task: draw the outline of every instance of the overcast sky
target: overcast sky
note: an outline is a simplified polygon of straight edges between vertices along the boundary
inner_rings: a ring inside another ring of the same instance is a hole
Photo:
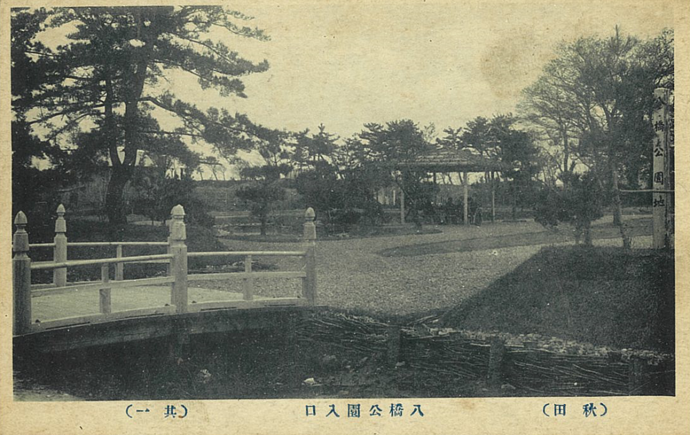
[[[231,98],[219,99],[208,93],[201,104],[224,106],[230,110],[247,113],[251,119],[270,127],[292,130],[315,129],[321,122],[332,132],[344,137],[360,131],[364,123],[409,118],[423,125],[434,122],[439,132],[448,126],[459,127],[475,117],[514,111],[522,89],[534,81],[560,41],[593,34],[609,36],[619,24],[624,32],[643,37],[656,35],[665,27],[673,27],[673,15],[653,2],[640,2],[638,6],[579,2],[570,4],[510,5],[495,3],[382,2],[312,3],[300,2],[276,4],[257,2],[236,8],[255,17],[254,24],[268,33],[272,39],[268,42],[228,40],[243,55],[255,60],[268,59],[270,71],[245,78],[247,99]],[[180,96],[199,100],[200,94],[195,86],[186,86],[173,79],[174,91]]]
[[[241,0],[234,8],[255,18],[250,25],[263,29],[272,39],[263,41],[240,38],[222,31],[212,34],[247,58],[255,61],[268,60],[271,67],[267,72],[243,77],[248,98],[220,97],[213,91],[201,91],[193,78],[183,72],[170,77],[166,86],[180,98],[204,108],[213,106],[248,114],[253,121],[272,128],[299,131],[309,128],[313,132],[322,122],[330,132],[346,138],[360,131],[366,122],[382,123],[407,117],[423,126],[433,123],[439,135],[447,127],[459,128],[475,117],[514,112],[522,90],[538,77],[542,68],[553,56],[558,43],[589,35],[610,36],[618,24],[624,33],[644,38],[657,35],[664,27],[673,27],[673,15],[655,2],[627,2],[623,4],[584,1],[551,3],[536,1],[528,5],[487,2],[398,1],[393,2],[284,0],[279,2]],[[209,154],[211,148],[195,145],[194,150]]]

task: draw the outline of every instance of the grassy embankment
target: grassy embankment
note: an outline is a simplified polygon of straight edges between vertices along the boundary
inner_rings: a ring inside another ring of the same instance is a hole
[[[639,348],[674,353],[674,263],[672,254],[649,250],[624,251],[618,248],[558,247],[543,249],[536,255],[480,292],[446,313],[442,318],[445,325],[470,330],[495,331],[516,334],[537,334],[619,348]]]

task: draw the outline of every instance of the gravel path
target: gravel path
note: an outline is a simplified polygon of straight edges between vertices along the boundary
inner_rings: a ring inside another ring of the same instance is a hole
[[[392,236],[324,241],[317,243],[318,304],[361,312],[394,316],[426,313],[431,310],[446,309],[458,304],[510,271],[539,251],[544,245],[522,246],[466,252],[455,252],[402,257],[385,257],[378,254],[382,251],[398,247],[438,242],[539,232],[545,231],[542,226],[534,222],[498,223],[481,227],[441,226],[442,233],[407,236]],[[286,296],[300,294],[300,282],[284,280],[280,283],[257,279],[257,294],[267,296]],[[300,244],[222,240],[231,250],[277,250],[300,249]],[[261,263],[274,265],[281,270],[299,270],[301,265],[296,259],[260,258]],[[595,241],[596,245],[621,245],[619,239]],[[644,237],[634,238],[635,247],[643,247],[650,242]]]
[[[516,247],[496,250],[437,254],[408,257],[384,257],[378,254],[382,250],[403,246],[450,240],[459,240],[491,235],[511,234],[544,230],[540,225],[532,223],[486,225],[482,227],[442,227],[443,233],[408,236],[392,236],[333,241],[324,241],[317,243],[317,273],[318,303],[344,309],[389,315],[405,315],[452,307],[483,288],[539,251],[539,246]],[[273,250],[300,249],[299,244],[256,242],[224,240],[225,245],[234,250]],[[295,260],[264,258],[260,262],[276,265],[280,270],[299,269],[300,265]],[[271,289],[257,281],[258,295],[279,295],[275,288]],[[280,285],[280,291],[292,294],[299,292],[298,283]]]

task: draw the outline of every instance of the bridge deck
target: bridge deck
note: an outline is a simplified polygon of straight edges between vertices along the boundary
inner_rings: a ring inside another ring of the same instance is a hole
[[[88,290],[83,292],[77,291],[52,295],[45,295],[34,297],[32,301],[32,323],[50,321],[58,319],[95,315],[99,314],[99,291]],[[170,285],[162,285],[116,289],[112,290],[111,296],[112,312],[115,313],[133,310],[163,308],[171,303]],[[189,287],[188,292],[189,304],[199,303],[243,301],[242,293],[231,292],[194,287]],[[255,296],[254,301],[267,301],[274,298]]]
[[[32,325],[30,333],[14,336],[15,353],[59,351],[165,337],[181,337],[199,334],[273,328],[277,330],[285,330],[297,318],[317,307],[311,306],[303,299],[294,297],[278,298],[256,296],[250,301],[245,301],[240,293],[194,287],[188,289],[188,313],[176,314],[174,306],[170,305],[170,285],[113,289],[111,297],[112,314],[104,315],[99,313],[99,292],[92,290],[37,296],[32,299]]]

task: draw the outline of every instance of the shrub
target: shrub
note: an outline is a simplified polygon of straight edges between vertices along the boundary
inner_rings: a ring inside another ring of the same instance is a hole
[[[183,206],[185,210],[187,222],[209,228],[214,225],[214,218],[207,213],[205,203],[195,195],[195,181],[186,176],[179,178],[165,178],[156,173],[151,172],[140,176],[134,180],[133,185],[137,190],[138,196],[133,202],[135,211],[148,217],[153,221],[162,221],[168,218],[173,207],[179,204]]]
[[[569,176],[563,178],[563,186],[559,188],[546,188],[541,191],[535,206],[535,220],[545,226],[550,227],[556,227],[560,223],[568,223],[575,228],[576,244],[584,233],[584,242],[587,246],[592,244],[591,233],[591,222],[603,216],[603,194],[601,185],[592,173],[581,174],[566,174]]]

